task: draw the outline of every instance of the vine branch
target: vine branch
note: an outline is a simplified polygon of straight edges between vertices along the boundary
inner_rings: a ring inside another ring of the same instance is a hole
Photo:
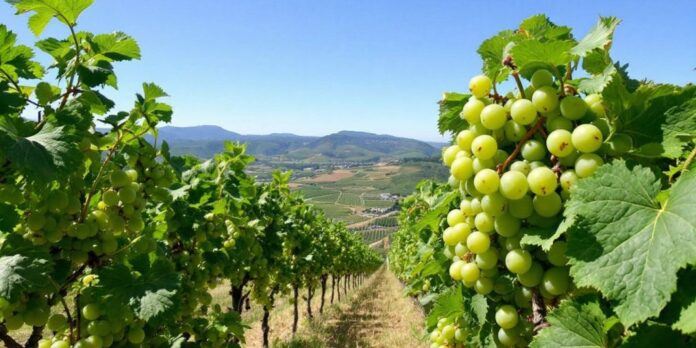
[[[0,340],[4,343],[7,348],[22,348],[22,346],[10,336],[8,335],[8,331],[5,325],[4,324],[0,324]]]
[[[546,119],[542,116],[539,116],[539,118],[532,128],[529,129],[518,143],[513,151],[506,159],[506,160],[497,167],[497,171],[499,175],[503,173],[507,167],[519,154],[524,143],[530,139],[538,132],[543,130],[543,125]]]
[[[538,291],[534,289],[532,292],[532,323],[534,326],[534,331],[536,332],[550,325],[545,320],[546,314],[546,310],[544,302]]]

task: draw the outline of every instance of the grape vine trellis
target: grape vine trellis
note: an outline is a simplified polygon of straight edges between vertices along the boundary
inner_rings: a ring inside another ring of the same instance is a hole
[[[443,161],[452,170],[448,185],[424,182],[402,204],[399,232],[395,233],[389,255],[390,266],[407,285],[410,294],[418,297],[429,312],[426,324],[433,347],[487,346],[586,347],[696,346],[696,197],[696,164],[696,86],[680,86],[630,79],[626,67],[611,60],[610,50],[619,19],[603,16],[584,38],[575,39],[569,27],[556,25],[542,14],[525,19],[516,30],[505,30],[484,41],[478,49],[483,61],[483,74],[470,79],[470,94],[446,93],[440,103],[439,131],[453,134],[453,144],[443,150]],[[504,94],[498,89],[509,79],[514,91]]]
[[[264,345],[268,346],[269,314],[277,297],[306,288],[310,302],[317,286],[322,288],[322,305],[328,277],[333,278],[332,289],[342,281],[344,286],[379,266],[382,258],[340,223],[331,221],[288,188],[289,173],[274,173],[272,182],[260,183],[245,173],[245,167],[253,160],[242,145],[227,143],[224,151],[208,161],[170,156],[167,143],[158,141],[157,125],[170,122],[173,109],[160,100],[168,95],[155,84],[145,83],[130,111],[113,111],[114,103],[105,95],[118,84],[113,64],[141,58],[137,41],[123,33],[95,34],[76,30],[78,17],[93,1],[89,0],[8,0],[19,14],[29,13],[29,29],[39,37],[48,23],[56,19],[67,28],[68,38],[41,38],[35,46],[54,59],[48,70],[35,61],[32,48],[16,44],[16,35],[0,24],[0,340],[6,347],[79,348],[120,347],[219,347],[240,346],[245,328],[239,318],[249,297],[263,306]],[[213,304],[209,289],[229,283],[230,309]],[[16,333],[30,326],[27,341],[20,342]],[[47,71],[55,72],[57,78],[40,81]],[[33,113],[37,120],[23,118]]]

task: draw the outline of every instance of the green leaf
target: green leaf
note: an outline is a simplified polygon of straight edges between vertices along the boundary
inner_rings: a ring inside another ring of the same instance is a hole
[[[46,26],[52,18],[56,18],[60,21],[67,25],[72,26],[76,25],[79,15],[93,3],[93,0],[7,0],[10,4],[14,5],[18,13],[35,12],[35,14],[30,17],[29,26],[33,33],[37,36],[41,34]]]
[[[6,299],[12,303],[20,300],[22,296],[29,293],[47,289],[51,285],[50,276],[52,266],[48,253],[37,248],[16,234],[11,234],[5,240],[0,247],[0,297]]]
[[[647,348],[662,347],[666,345],[670,348],[682,348],[693,347],[693,340],[686,336],[684,336],[664,325],[656,323],[641,325],[635,335],[629,337],[620,348]]]
[[[539,40],[527,40],[516,44],[511,50],[511,54],[522,75],[530,78],[534,71],[544,66],[554,73],[558,66],[563,66],[571,61],[571,57],[570,50],[573,46],[573,42],[566,40],[541,41]]]
[[[696,269],[685,269],[678,272],[678,282],[677,289],[668,305],[661,314],[660,318],[660,322],[671,323],[674,330],[678,330],[686,334],[691,334],[696,333],[696,282],[692,281],[696,278]]]
[[[500,32],[496,35],[482,42],[477,51],[480,55],[483,61],[483,72],[490,78],[498,83],[505,81],[510,73],[509,68],[503,65],[503,61],[507,53],[506,48],[513,40],[515,36],[514,32],[509,30]]]
[[[555,40],[553,39],[564,40],[571,39],[571,34],[570,36],[571,28],[564,26],[559,26],[550,21],[550,19],[545,14],[538,14],[525,19],[520,25],[519,29],[522,34],[530,38],[537,39],[544,39]]]
[[[163,89],[154,83],[143,83],[143,91],[145,99],[146,100],[154,100],[158,98],[165,97],[169,96],[168,95]]]
[[[139,59],[141,56],[140,49],[136,41],[131,37],[121,32],[115,32],[115,33],[95,35],[92,39],[92,46],[95,54],[99,54],[108,58],[113,61],[125,61],[135,59]]]
[[[2,202],[0,202],[0,233],[7,233],[11,232],[14,227],[19,221],[19,215],[15,209],[13,205]]]
[[[570,258],[571,274],[579,287],[587,286],[595,288],[615,304],[614,310],[623,323],[628,326],[659,314],[676,288],[677,270],[696,263],[696,208],[696,196],[692,195],[696,187],[696,174],[688,172],[672,187],[669,199],[661,206],[656,198],[661,188],[660,182],[649,169],[637,166],[631,170],[620,160],[599,168],[593,176],[579,181],[573,191],[567,205],[567,214],[576,215],[576,221],[568,232],[568,247],[567,254]]]
[[[578,91],[586,94],[601,93],[604,89],[615,77],[617,72],[613,64],[608,64],[601,73],[592,76],[581,80],[578,86]]]
[[[74,135],[63,126],[56,126],[51,123],[46,123],[39,132],[28,136],[23,136],[24,132],[20,127],[25,126],[18,124],[19,120],[5,118],[0,120],[0,144],[7,150],[6,155],[13,165],[27,175],[28,179],[44,181],[65,177],[71,174],[83,156],[77,147]]]
[[[441,134],[449,132],[456,134],[460,131],[467,128],[467,122],[460,117],[460,114],[464,105],[470,97],[470,95],[453,92],[445,92],[443,97],[439,102],[439,110],[438,129]]]
[[[436,326],[439,319],[442,318],[449,318],[453,319],[457,317],[460,317],[465,314],[465,309],[464,304],[465,300],[463,296],[461,286],[456,286],[449,289],[438,296],[433,306],[426,319],[426,327],[430,330]]]
[[[541,247],[543,250],[548,251],[556,240],[562,236],[574,222],[574,216],[569,216],[556,227],[546,228],[535,226],[531,226],[523,228],[523,235],[520,241],[520,245],[526,246],[533,245]]]
[[[598,302],[594,301],[587,301],[565,300],[555,309],[550,312],[546,318],[550,326],[543,329],[535,336],[530,346],[534,348],[549,347],[601,347],[603,348],[608,346],[608,340],[604,330],[604,323],[607,318],[602,311]]]
[[[583,57],[589,52],[599,48],[600,49],[608,48],[606,46],[610,44],[615,30],[620,22],[621,21],[614,17],[600,17],[600,19],[596,25],[591,29],[589,33],[572,48],[572,54]]]
[[[663,156],[674,159],[680,157],[684,149],[685,144],[692,140],[696,137],[696,88],[692,88],[682,93],[683,98],[689,98],[683,103],[675,106],[667,110],[664,115],[664,122],[661,127],[663,132],[662,145],[664,151]]]

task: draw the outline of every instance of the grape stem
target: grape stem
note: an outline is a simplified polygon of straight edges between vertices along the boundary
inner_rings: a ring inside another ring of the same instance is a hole
[[[67,319],[69,326],[69,340],[72,345],[74,342],[74,328],[75,322],[74,322],[69,308],[63,296],[60,301],[63,306]]]
[[[550,325],[545,321],[546,311],[545,305],[543,299],[535,288],[532,291],[532,308],[533,312],[532,317],[532,322],[534,325],[534,331],[536,332]]]
[[[525,91],[520,78],[519,75],[519,74],[516,70],[512,72],[512,76],[514,77],[518,90],[519,88],[521,98],[524,99],[526,99]]]
[[[688,171],[691,164],[696,157],[696,145],[684,162],[683,165],[682,170],[681,168],[682,173]]]
[[[543,125],[546,119],[544,116],[540,116],[534,126],[527,131],[523,137],[517,144],[515,148],[512,153],[508,156],[504,162],[497,166],[497,171],[500,176],[510,164],[519,154],[524,143],[526,143],[535,134],[540,131],[544,132],[543,131]]]

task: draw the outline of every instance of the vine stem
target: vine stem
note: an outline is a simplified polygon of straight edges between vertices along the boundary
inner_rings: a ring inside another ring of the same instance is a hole
[[[513,71],[512,74],[516,83],[517,87],[518,88],[520,92],[520,96],[524,99],[526,98],[525,91],[524,93],[524,88],[522,84],[522,82],[517,71]]]
[[[506,159],[502,164],[498,165],[497,169],[498,175],[502,174],[507,167],[519,154],[524,143],[530,139],[533,135],[542,130],[545,121],[545,117],[541,116],[539,118],[532,128],[529,129],[518,143],[513,151]]]
[[[5,325],[4,324],[0,324],[0,340],[4,343],[6,347],[11,348],[22,348],[22,346],[10,336],[8,335],[8,331]]]
[[[69,326],[69,339],[71,344],[75,343],[74,342],[74,328],[75,322],[74,322],[69,308],[64,298],[65,297],[61,297],[61,301],[60,301],[64,308]]]
[[[80,48],[78,40],[76,34],[72,25],[68,25],[75,47],[75,64],[74,69],[71,75],[66,89],[68,91],[64,95],[59,107],[59,110],[63,108],[67,102],[69,96],[74,84],[75,76],[77,73],[77,68],[79,64],[80,56]],[[68,23],[70,22],[66,20]]]
[[[103,174],[104,169],[113,157],[119,146],[123,136],[122,132],[119,132],[118,138],[113,146],[108,153],[106,158],[102,164],[95,178],[91,188],[86,197],[86,199],[81,212],[80,221],[84,221],[87,213],[87,209],[94,194],[96,190],[98,184]]]
[[[546,311],[545,305],[543,299],[540,295],[537,290],[532,290],[532,312],[533,310],[532,318],[532,322],[534,326],[534,331],[536,332],[550,325],[545,321]]]
[[[682,173],[688,171],[691,164],[696,157],[696,145],[694,148],[688,156],[683,164],[682,170],[681,168]]]

